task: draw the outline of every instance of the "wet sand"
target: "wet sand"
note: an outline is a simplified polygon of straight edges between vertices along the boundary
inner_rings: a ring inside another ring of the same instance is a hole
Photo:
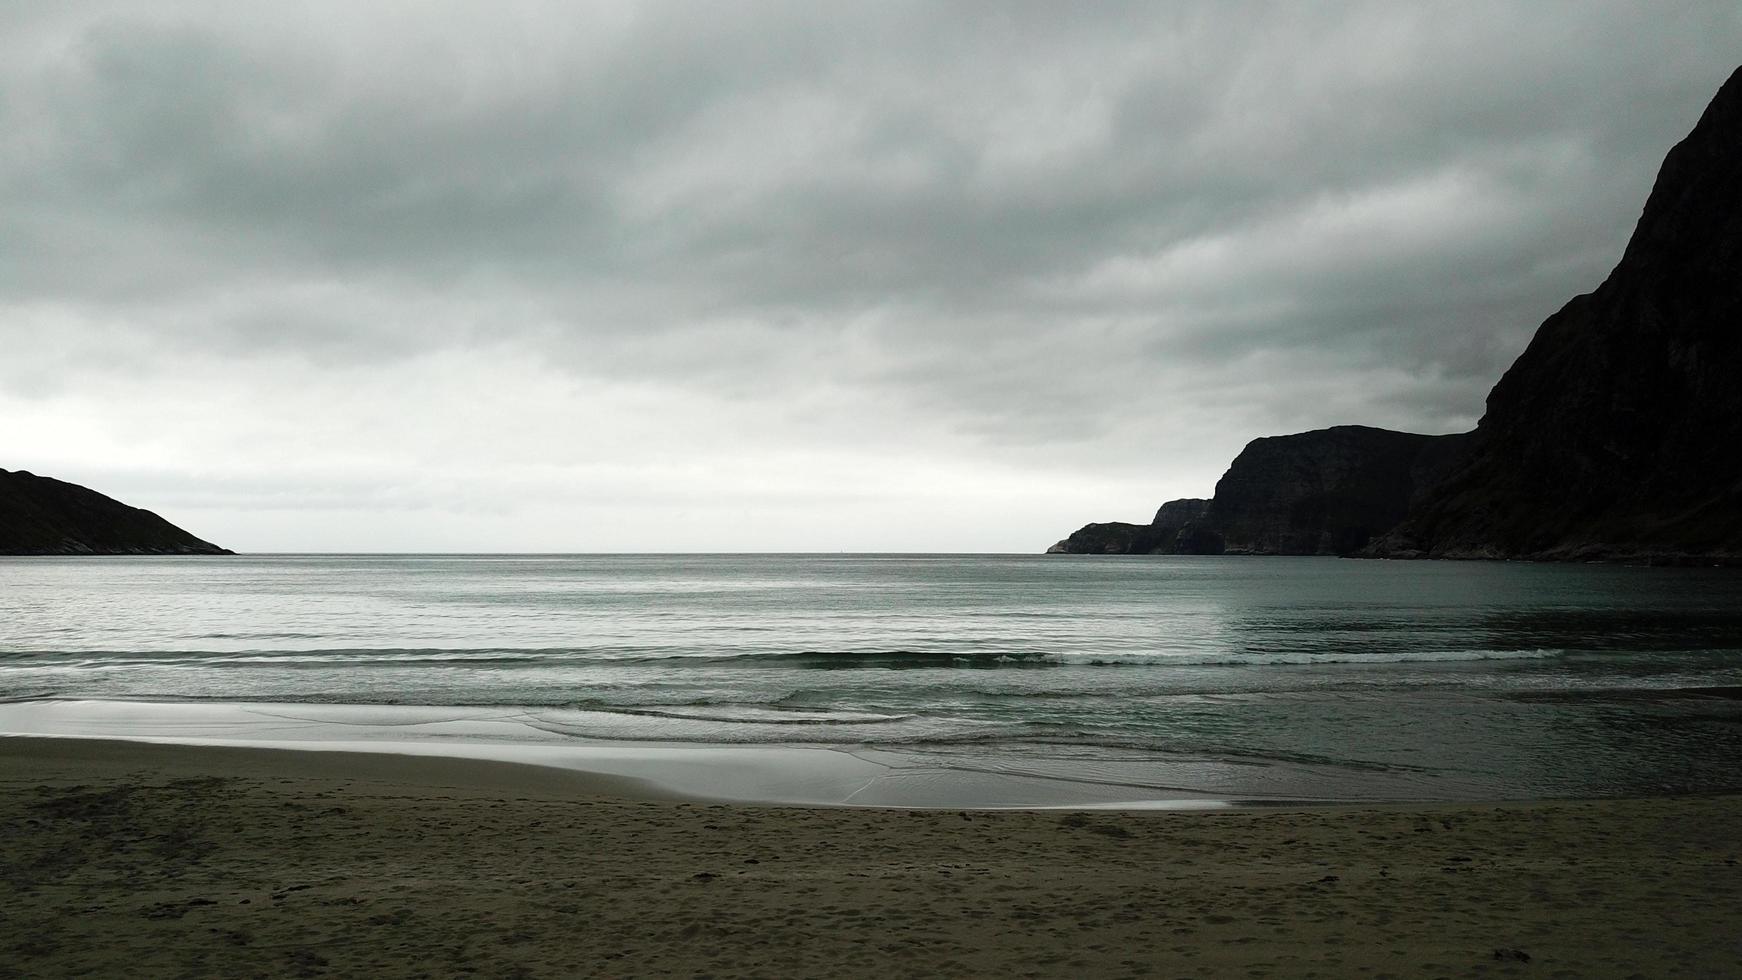
[[[644,783],[548,768],[436,758],[0,738],[0,976],[1170,976],[1724,976],[1742,973],[1742,800],[1732,797],[1561,803],[1203,811],[918,811],[714,805],[653,797]]]

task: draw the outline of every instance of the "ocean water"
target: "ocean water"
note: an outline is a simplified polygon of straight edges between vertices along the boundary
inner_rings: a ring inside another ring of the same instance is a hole
[[[1045,799],[1487,799],[1742,791],[1742,575],[1732,570],[1279,558],[1114,558],[1063,556],[501,556],[256,556],[213,558],[0,559],[0,721],[0,732],[36,730],[43,711],[86,718],[86,730],[261,740],[299,736],[448,744],[829,749],[907,776],[906,786],[966,786],[952,801],[1011,778],[1086,789]]]

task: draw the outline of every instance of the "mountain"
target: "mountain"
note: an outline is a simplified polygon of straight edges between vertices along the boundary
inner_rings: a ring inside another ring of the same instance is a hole
[[[1242,451],[1219,482],[1202,524],[1222,538],[1221,552],[1296,555],[1343,555],[1355,553],[1404,519],[1423,488],[1432,484],[1461,444],[1463,436],[1431,436],[1351,425],[1253,440]]]
[[[0,469],[0,555],[184,554],[232,554],[227,550],[202,540],[177,527],[150,511],[134,508],[88,488],[26,472]]]
[[[1428,436],[1361,426],[1339,426],[1315,431],[1257,439],[1248,444],[1217,483],[1214,498],[1171,501],[1163,505],[1149,526],[1115,522],[1089,524],[1048,549],[1049,553],[1096,554],[1216,554],[1347,555],[1357,552],[1408,516],[1412,504],[1458,457],[1466,436]]]
[[[1350,425],[1252,441],[1233,463],[1201,516],[1175,535],[1166,553],[1359,554],[1372,557],[1505,558],[1556,560],[1742,561],[1742,309],[1742,68],[1725,82],[1691,133],[1669,152],[1619,264],[1595,291],[1574,298],[1542,324],[1527,348],[1492,390],[1476,430],[1456,436],[1425,436]],[[1091,525],[1054,547],[1108,542],[1125,533],[1133,546],[1158,538],[1156,530],[1085,532],[1143,525]]]
[[[1735,558],[1742,555],[1742,255],[1742,68],[1726,81],[1691,133],[1669,152],[1619,264],[1595,291],[1575,298],[1544,322],[1527,348],[1491,391],[1468,457],[1412,511],[1408,520],[1369,550],[1379,556],[1506,557],[1561,560]]]

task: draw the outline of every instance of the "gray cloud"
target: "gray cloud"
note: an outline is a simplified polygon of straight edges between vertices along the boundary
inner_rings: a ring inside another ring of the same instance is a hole
[[[469,457],[506,475],[466,493],[528,492],[539,507],[609,514],[611,501],[669,498],[672,458],[744,501],[786,499],[732,468],[839,473],[841,485],[809,491],[819,520],[865,512],[866,475],[904,466],[966,500],[1028,494],[938,548],[1000,540],[1017,549],[1089,517],[1136,517],[1167,493],[1206,492],[1220,467],[1251,436],[1346,421],[1444,432],[1473,424],[1488,388],[1546,314],[1599,281],[1620,251],[1658,163],[1732,67],[1742,19],[1733,4],[1332,5],[1186,4],[558,5],[264,8],[113,3],[6,11],[0,56],[0,340],[23,355],[0,367],[0,405],[36,431],[0,440],[0,452],[158,493],[181,484],[193,515],[220,513],[245,540],[259,482],[284,478],[321,506],[461,508],[465,495],[425,478],[437,457]],[[855,540],[911,548],[898,517],[928,498],[898,481],[878,483],[887,523]],[[257,436],[295,417],[324,441],[295,441],[297,474]],[[779,527],[773,504],[759,535],[648,540],[648,547],[750,547]],[[151,460],[116,465],[133,423],[160,425]],[[514,439],[444,417],[455,399],[483,404]],[[352,389],[374,386],[390,433],[377,443]],[[607,480],[589,469],[604,460],[628,468]]]

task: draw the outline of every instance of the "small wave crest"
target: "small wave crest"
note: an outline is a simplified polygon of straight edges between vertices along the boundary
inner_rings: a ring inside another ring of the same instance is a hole
[[[1001,650],[952,651],[932,650],[820,650],[714,653],[672,649],[656,651],[588,648],[330,648],[326,649],[240,651],[17,651],[0,653],[0,659],[57,663],[70,667],[173,666],[315,668],[425,665],[488,668],[583,666],[595,668],[660,666],[673,668],[694,667],[778,668],[815,670],[1036,669],[1067,667],[1196,667],[1366,665],[1550,659],[1570,654],[1560,649],[1377,650],[1370,652],[1332,651],[1210,651],[1175,650],[1067,651]]]
[[[872,725],[897,723],[913,719],[916,715],[844,710],[806,710],[781,707],[777,705],[759,706],[740,704],[694,704],[663,706],[632,706],[601,704],[590,704],[583,707],[589,710],[618,715],[689,721],[801,726],[824,725]]]

